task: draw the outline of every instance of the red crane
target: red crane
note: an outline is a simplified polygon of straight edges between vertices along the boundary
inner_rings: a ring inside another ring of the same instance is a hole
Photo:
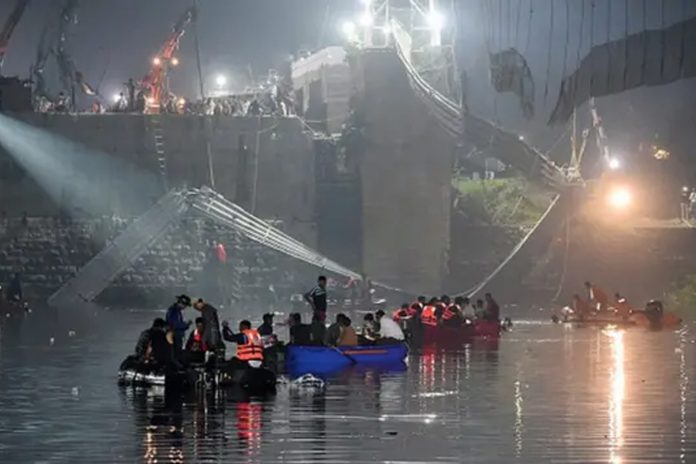
[[[152,66],[150,70],[140,83],[141,89],[145,92],[146,99],[145,112],[152,114],[159,113],[162,104],[166,103],[165,99],[167,95],[166,88],[166,79],[169,69],[178,65],[178,60],[173,54],[178,50],[180,38],[185,34],[185,28],[195,19],[196,11],[194,7],[190,8],[182,15],[174,26],[170,35],[164,43],[159,52],[152,60]]]
[[[10,39],[26,8],[28,6],[29,0],[17,0],[16,4],[10,15],[6,21],[3,28],[0,32],[0,68],[1,70],[7,50]]]

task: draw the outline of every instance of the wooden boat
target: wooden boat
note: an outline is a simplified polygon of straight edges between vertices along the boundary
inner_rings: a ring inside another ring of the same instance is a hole
[[[337,371],[354,365],[363,366],[387,366],[403,363],[408,353],[408,346],[404,343],[390,345],[373,345],[342,347],[306,346],[288,345],[286,355],[286,370],[298,373],[323,373]]]
[[[570,309],[565,307],[560,317],[555,315],[551,318],[555,322],[583,325],[595,325],[602,326],[613,325],[626,327],[635,326],[656,330],[665,329],[672,329],[681,326],[682,320],[676,314],[669,312],[664,312],[662,303],[653,299],[646,305],[646,309],[641,311],[633,311],[631,315],[626,316],[620,315],[611,310],[591,314],[581,317]]]

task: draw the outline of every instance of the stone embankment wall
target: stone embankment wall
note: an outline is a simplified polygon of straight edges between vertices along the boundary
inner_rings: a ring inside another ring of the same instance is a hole
[[[99,298],[104,303],[150,306],[166,304],[176,292],[188,292],[221,304],[228,304],[233,297],[242,303],[264,308],[270,307],[281,308],[289,301],[290,294],[301,291],[313,282],[315,271],[288,258],[242,238],[236,233],[200,219],[187,219],[174,226],[128,269]],[[48,296],[70,278],[128,224],[128,220],[107,218],[72,221],[66,224],[50,218],[29,218],[25,226],[17,219],[2,221],[0,228],[0,275],[5,283],[11,273],[20,272],[28,298],[40,300]],[[215,241],[224,244],[229,258],[226,265],[218,265],[214,251]],[[271,282],[274,286],[275,295],[268,289]]]
[[[155,148],[156,127],[161,128],[166,164],[166,184],[170,187],[211,185],[227,198],[254,212],[257,216],[282,220],[293,236],[312,245],[316,243],[314,152],[312,137],[299,118],[173,115],[148,116],[135,114],[79,115],[23,113],[11,116],[32,128],[38,128],[37,136],[45,139],[37,156],[61,160],[70,158],[69,154],[60,152],[72,141],[85,158],[92,156],[110,161],[109,166],[123,166],[118,169],[89,170],[90,184],[99,186],[102,209],[98,215],[137,216],[146,210],[165,191]],[[26,171],[16,159],[19,154],[5,151],[0,139],[0,209],[10,216],[20,216],[24,210],[31,216],[55,216],[61,208],[74,216],[95,215],[75,202],[72,187],[86,174],[78,157],[73,166],[61,165],[50,174],[53,190],[60,193],[51,197],[35,180],[34,173]],[[133,200],[132,191],[143,181],[149,183],[147,195],[140,195]],[[25,140],[29,147],[37,141]],[[51,139],[61,143],[51,144]]]

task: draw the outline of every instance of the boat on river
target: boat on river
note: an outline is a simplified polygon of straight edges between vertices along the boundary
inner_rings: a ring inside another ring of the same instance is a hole
[[[437,345],[454,346],[471,340],[477,338],[496,339],[500,337],[502,331],[502,327],[500,321],[489,321],[480,319],[472,322],[463,324],[459,326],[448,326],[444,325],[432,326],[423,326],[422,340],[424,345]]]
[[[404,343],[388,345],[367,345],[344,347],[306,346],[288,345],[286,353],[286,370],[297,373],[324,373],[338,371],[352,366],[375,367],[381,367],[393,365],[403,365],[408,353],[408,346]]]
[[[207,367],[203,364],[193,364],[185,369],[177,370],[167,370],[160,368],[152,368],[139,362],[134,356],[129,356],[121,364],[118,374],[118,382],[122,385],[149,387],[169,387],[183,390],[201,388],[241,388],[251,394],[258,395],[271,394],[275,392],[277,380],[276,375],[270,370],[256,363],[240,367],[238,362],[224,361],[213,367]]]
[[[603,326],[611,325],[625,327],[630,327],[635,326],[655,330],[677,328],[681,326],[682,320],[675,313],[669,312],[665,312],[661,302],[652,299],[646,306],[645,310],[637,310],[626,316],[618,313],[612,310],[599,312],[595,312],[582,316],[576,313],[570,308],[563,308],[560,316],[554,315],[551,319],[557,323]]]

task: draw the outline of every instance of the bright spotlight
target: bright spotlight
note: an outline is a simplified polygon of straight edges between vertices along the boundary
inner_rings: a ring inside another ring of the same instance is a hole
[[[114,103],[118,103],[121,99],[121,98],[120,94],[116,93],[114,95],[113,93],[112,99]]]
[[[227,78],[225,75],[219,74],[218,74],[215,79],[215,82],[217,86],[221,88],[225,86],[227,83]]]
[[[611,170],[616,170],[620,168],[621,167],[621,163],[619,159],[615,157],[613,157],[608,160],[608,165]]]
[[[632,202],[632,195],[629,189],[625,187],[616,187],[611,190],[608,197],[608,201],[609,205],[617,209],[626,209]]]
[[[373,17],[370,13],[366,13],[361,16],[359,21],[361,26],[366,27],[371,26],[373,23]]]
[[[383,29],[383,33],[387,36],[391,34],[392,30],[390,25],[389,23],[385,23],[385,24],[382,29]]]
[[[356,24],[351,21],[347,21],[342,24],[342,31],[345,36],[349,38],[351,38],[355,35],[356,29]]]
[[[365,6],[369,6],[372,2],[372,0],[361,0],[361,3]]]
[[[175,57],[174,56],[171,60],[171,65],[174,66],[178,66],[179,64],[179,59]]]
[[[153,64],[156,66],[159,66],[161,63],[161,59],[159,57],[155,57],[153,60]]]
[[[439,30],[443,29],[445,23],[445,19],[443,15],[437,11],[433,11],[428,12],[427,19],[427,23],[429,28],[433,30]]]

